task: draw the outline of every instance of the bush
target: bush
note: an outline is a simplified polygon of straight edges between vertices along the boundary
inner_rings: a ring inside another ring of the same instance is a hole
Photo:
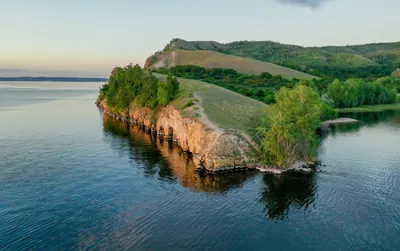
[[[193,105],[194,105],[194,103],[193,99],[188,99],[190,100],[187,100],[183,107],[183,108],[187,108]]]

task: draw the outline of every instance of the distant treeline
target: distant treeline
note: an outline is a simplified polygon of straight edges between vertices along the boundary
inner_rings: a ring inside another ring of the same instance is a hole
[[[94,78],[74,77],[0,77],[0,81],[23,81],[42,82],[105,82],[109,80],[105,78]]]
[[[224,44],[206,41],[194,41],[190,42],[179,39],[173,39],[164,50],[169,50],[173,48],[188,50],[211,50],[226,54],[269,62],[321,77],[331,77],[343,80],[350,78],[369,78],[374,79],[390,75],[395,70],[400,67],[400,42],[390,43],[381,43],[347,46],[305,47],[285,44],[269,41],[240,41]]]
[[[400,89],[400,80],[397,80],[390,77],[385,77],[372,82],[366,82],[361,79],[357,79],[353,78],[345,81],[341,81],[337,79],[332,82],[329,86],[327,92],[328,97],[333,100],[336,107],[341,108],[346,108],[367,105],[388,104],[392,104],[397,102],[397,90]]]

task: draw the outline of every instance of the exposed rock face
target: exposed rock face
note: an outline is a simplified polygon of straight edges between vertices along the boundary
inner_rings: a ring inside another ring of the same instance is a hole
[[[153,57],[156,57],[154,55],[149,57],[148,57],[145,62],[144,67],[146,69],[148,69],[150,67],[152,60],[153,62]]]
[[[178,54],[174,51],[166,51],[168,52],[164,52],[156,53],[148,58],[147,58],[145,63],[144,68],[148,69],[149,68],[168,68],[173,67],[177,65],[178,58]]]
[[[175,141],[183,150],[192,153],[194,162],[197,168],[204,168],[210,171],[220,171],[244,168],[248,166],[253,166],[257,159],[254,148],[247,138],[239,134],[229,133],[222,130],[215,130],[195,119],[191,118],[183,117],[180,112],[171,106],[164,107],[156,112],[146,108],[131,107],[129,111],[116,114],[107,106],[104,100],[97,104],[107,113],[119,119],[124,121],[141,125],[148,131],[157,132],[159,136]]]

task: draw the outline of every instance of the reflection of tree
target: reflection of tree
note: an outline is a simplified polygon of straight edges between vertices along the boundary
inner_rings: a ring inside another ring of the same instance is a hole
[[[307,209],[315,200],[316,184],[316,174],[286,173],[278,176],[274,175],[264,175],[263,181],[265,186],[261,195],[260,200],[265,206],[265,212],[268,217],[276,219],[282,219],[286,217],[291,206],[294,207]]]
[[[130,157],[134,161],[144,167],[144,172],[145,176],[150,177],[157,175],[160,180],[172,182],[178,180],[184,186],[196,191],[219,192],[223,192],[229,189],[239,186],[250,176],[255,174],[252,172],[236,172],[224,174],[200,174],[196,172],[196,168],[189,154],[183,151],[172,143],[168,141],[162,141],[154,135],[146,133],[136,125],[129,125],[123,122],[118,121],[106,115],[103,116],[104,124],[104,131],[111,138],[110,141],[114,149],[122,150],[128,148]]]
[[[398,124],[400,124],[400,114],[399,114],[393,118],[393,123]]]
[[[332,128],[331,134],[335,136],[337,133],[344,134],[352,134],[359,131],[361,127],[360,128],[360,123],[350,123],[348,124],[344,124],[334,125],[330,128]]]
[[[375,112],[370,112],[350,113],[342,113],[341,112],[340,117],[346,117],[353,118],[359,120],[361,125],[364,126],[373,126],[378,123],[390,121],[395,117],[400,115],[400,111],[388,110],[387,111]]]
[[[377,112],[370,112],[348,113],[341,113],[339,117],[346,117],[355,119],[359,121],[359,123],[342,124],[340,125],[332,126],[332,135],[336,135],[337,133],[344,134],[348,133],[351,134],[359,131],[361,127],[373,127],[380,123],[384,122],[388,122],[399,123],[400,119],[400,111],[388,110],[387,111]],[[321,135],[323,140],[330,134],[328,133],[322,133]]]

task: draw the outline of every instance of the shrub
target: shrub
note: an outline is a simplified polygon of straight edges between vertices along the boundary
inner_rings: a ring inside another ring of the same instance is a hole
[[[193,105],[194,105],[194,103],[193,99],[188,99],[190,100],[187,100],[183,107],[183,108],[187,108]]]

